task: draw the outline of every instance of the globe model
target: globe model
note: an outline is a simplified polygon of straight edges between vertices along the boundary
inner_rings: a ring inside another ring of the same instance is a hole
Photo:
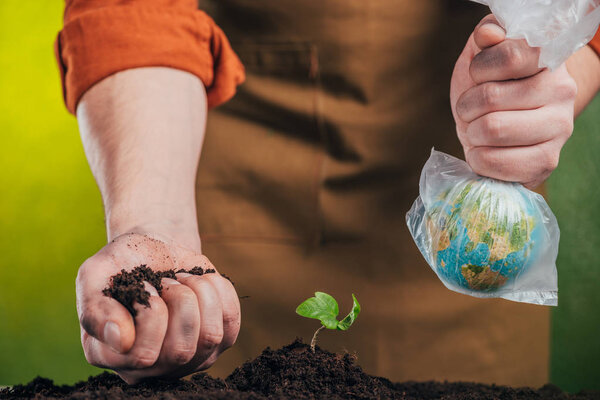
[[[431,255],[438,275],[448,284],[475,291],[490,292],[498,290],[525,272],[535,254],[535,236],[536,228],[541,222],[538,216],[517,185],[486,178],[466,180],[454,187],[443,192],[429,210],[426,217],[427,227],[431,243]]]

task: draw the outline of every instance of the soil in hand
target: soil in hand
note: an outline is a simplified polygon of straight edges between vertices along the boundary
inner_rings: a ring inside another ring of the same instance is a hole
[[[600,399],[600,392],[569,395],[552,385],[547,385],[539,389],[509,387],[468,383],[409,382],[405,383],[393,383],[386,379],[365,374],[355,361],[355,357],[349,354],[339,355],[328,352],[317,347],[314,354],[307,345],[298,340],[276,351],[268,348],[258,357],[240,366],[226,380],[216,379],[204,373],[199,373],[183,380],[169,381],[153,379],[130,387],[114,374],[104,373],[72,386],[56,386],[49,379],[37,378],[26,385],[18,385],[10,389],[0,390],[0,399],[21,399],[25,398],[48,399],[241,399],[391,399],[424,400],[442,399],[446,400],[521,399]]]
[[[135,317],[137,313],[133,306],[135,302],[148,307],[150,294],[144,289],[143,281],[146,281],[156,288],[160,295],[163,288],[161,282],[161,278],[177,279],[176,274],[182,272],[189,273],[195,275],[203,275],[207,273],[215,273],[215,269],[204,269],[197,266],[189,270],[182,269],[176,270],[154,271],[145,265],[141,265],[128,272],[123,268],[121,272],[111,277],[109,286],[103,290],[103,294],[115,299],[128,309],[131,314]]]

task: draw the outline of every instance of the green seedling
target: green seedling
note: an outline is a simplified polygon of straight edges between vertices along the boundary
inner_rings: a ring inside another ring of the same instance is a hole
[[[315,292],[315,296],[306,300],[297,307],[296,313],[304,317],[316,319],[320,320],[322,324],[315,332],[311,341],[311,348],[314,353],[318,333],[325,328],[333,330],[339,330],[346,331],[353,323],[359,315],[361,308],[354,294],[352,294],[353,302],[353,307],[351,311],[345,318],[340,321],[337,320],[339,309],[337,301],[329,294],[321,292]]]

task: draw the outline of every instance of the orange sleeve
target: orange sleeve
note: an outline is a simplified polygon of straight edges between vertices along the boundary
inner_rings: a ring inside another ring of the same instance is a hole
[[[596,33],[594,37],[592,39],[588,44],[596,53],[596,54],[600,55],[600,28]]]
[[[245,76],[243,66],[223,32],[208,15],[197,9],[197,0],[66,0],[64,26],[55,43],[55,51],[61,76],[64,100],[68,110],[74,114],[78,102],[85,91],[104,78],[121,70],[151,66],[165,66],[187,71],[199,77],[206,87],[209,107],[214,107],[228,100],[235,94],[237,85],[242,83]]]

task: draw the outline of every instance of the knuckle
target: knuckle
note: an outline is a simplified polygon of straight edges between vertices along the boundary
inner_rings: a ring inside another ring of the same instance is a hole
[[[466,152],[469,147],[470,149],[471,142],[469,138],[469,128],[471,125],[468,126],[466,130],[458,129],[457,130],[457,135],[460,142],[462,146],[464,151]]]
[[[461,98],[459,98],[456,104],[456,113],[459,118],[464,121],[466,121],[467,111],[468,113],[469,108],[466,101],[462,96]]]
[[[148,300],[150,307],[146,308],[145,306],[140,306],[145,310],[150,311],[159,315],[166,318],[168,314],[168,312],[166,304],[162,298],[158,296],[149,296]]]
[[[200,339],[200,343],[203,349],[211,349],[216,347],[222,342],[224,334],[223,329],[219,327],[215,326],[213,327],[206,327],[202,333]]]
[[[482,132],[484,137],[491,141],[498,141],[502,139],[503,130],[501,117],[500,118],[494,114],[489,114],[484,116],[482,122]]]
[[[465,157],[467,162],[471,168],[476,174],[483,175],[482,172],[483,172],[481,166],[478,155],[475,150],[471,150],[471,151],[466,152]]]
[[[183,278],[182,278],[178,280],[188,286],[201,285],[204,281],[201,276],[194,275]]]
[[[182,345],[175,347],[175,349],[169,353],[167,357],[171,364],[182,365],[189,363],[195,355],[196,351],[195,347],[186,344],[182,344]]]
[[[240,313],[237,309],[235,310],[230,310],[224,311],[223,316],[223,321],[225,325],[232,326],[239,325],[240,319]]]
[[[521,68],[523,66],[525,59],[523,52],[520,48],[513,44],[508,42],[508,45],[504,46],[502,54],[503,60],[504,65],[508,68],[513,70]]]
[[[570,100],[575,99],[578,91],[577,85],[574,79],[570,76],[566,76],[566,77],[558,82],[555,91],[560,99]]]
[[[498,105],[502,96],[500,86],[493,83],[489,83],[482,86],[481,91],[482,89],[482,102],[488,109],[492,109]]]
[[[98,336],[96,320],[93,316],[93,312],[94,312],[93,308],[88,305],[78,306],[78,310],[80,325],[86,332],[93,336]]]
[[[97,359],[93,356],[91,352],[84,348],[84,355],[87,362],[92,365],[98,367],[99,365],[99,363]]]
[[[544,153],[544,159],[543,164],[545,172],[551,172],[555,170],[558,166],[559,160],[559,152],[553,151],[548,151]]]
[[[480,77],[482,74],[482,60],[485,49],[483,52],[476,55],[473,59],[469,66],[469,75],[474,82],[478,83],[482,82]]]
[[[86,279],[87,269],[87,265],[89,261],[85,261],[78,270],[76,278],[76,286],[80,286],[85,279]]]
[[[192,290],[185,286],[181,285],[182,286],[176,286],[174,287],[176,291],[174,292],[183,306],[197,305],[198,300],[195,294]]]
[[[103,362],[101,357],[98,356],[97,351],[92,350],[89,346],[84,346],[84,355],[87,362],[91,365],[101,368],[110,368],[110,366]]]
[[[159,354],[156,350],[146,349],[144,350],[140,350],[137,354],[133,355],[132,362],[132,366],[137,369],[149,368],[155,364],[158,358]]]
[[[470,122],[472,119],[471,115],[473,114],[472,110],[474,109],[474,104],[475,102],[473,89],[470,89],[461,94],[457,101],[455,108],[457,116],[464,122]]]
[[[574,121],[572,117],[571,116],[567,116],[565,117],[560,119],[559,122],[559,128],[561,136],[570,137],[574,129]]]

